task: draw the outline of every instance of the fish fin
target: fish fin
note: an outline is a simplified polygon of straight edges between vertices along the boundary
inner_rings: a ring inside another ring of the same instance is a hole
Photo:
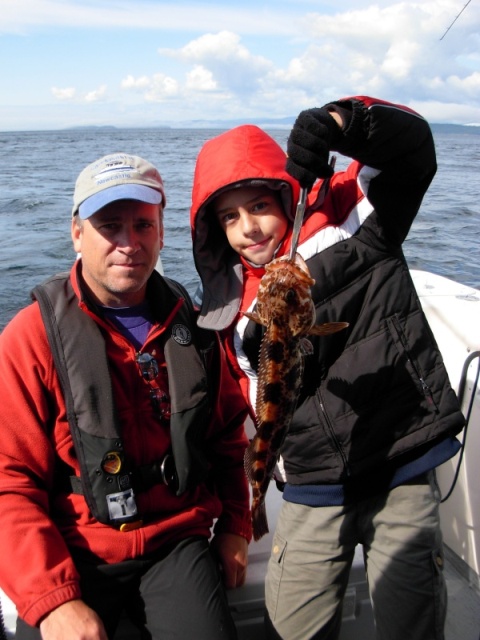
[[[256,323],[261,325],[266,326],[265,324],[257,313],[246,312],[242,312],[244,316],[245,316]]]
[[[244,454],[244,467],[246,475],[250,484],[253,486],[254,482],[253,472],[255,459],[255,436],[250,442]]]
[[[350,323],[344,322],[330,322],[319,325],[314,326],[308,330],[308,334],[322,336],[324,336],[332,334],[342,330],[348,327]]]
[[[268,522],[267,519],[265,502],[263,500],[252,508],[252,522],[253,536],[255,541],[257,541],[269,532]]]
[[[311,342],[308,338],[302,338],[300,341],[300,350],[302,355],[309,355],[313,354],[314,348],[313,350],[313,346]]]

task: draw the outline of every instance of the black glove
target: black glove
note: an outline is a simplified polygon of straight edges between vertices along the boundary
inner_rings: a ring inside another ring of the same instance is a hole
[[[340,127],[326,108],[313,108],[301,112],[295,122],[287,143],[287,151],[288,157],[286,165],[286,171],[299,182],[301,186],[310,190],[317,178],[329,178],[333,173],[333,169],[329,164],[329,154],[332,142],[340,133]]]

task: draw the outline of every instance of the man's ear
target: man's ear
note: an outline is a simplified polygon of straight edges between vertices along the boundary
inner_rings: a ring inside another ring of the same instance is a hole
[[[71,229],[71,235],[74,249],[77,253],[81,253],[81,238],[83,231],[82,225],[78,220],[76,216],[72,218]]]

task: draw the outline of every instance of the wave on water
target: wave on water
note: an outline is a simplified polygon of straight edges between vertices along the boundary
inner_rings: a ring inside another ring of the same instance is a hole
[[[87,164],[110,152],[123,151],[147,158],[160,169],[166,187],[167,203],[165,214],[165,246],[161,253],[165,274],[182,282],[191,294],[196,291],[198,280],[192,257],[189,218],[192,182],[196,156],[206,140],[221,133],[220,129],[110,129],[95,131],[6,132],[0,135],[0,160],[6,169],[0,173],[0,288],[2,303],[0,310],[0,330],[18,309],[28,303],[30,288],[50,275],[69,268],[75,258],[70,238],[71,210],[74,185],[78,174]],[[434,272],[475,288],[480,288],[480,245],[479,241],[480,209],[480,135],[434,132],[438,164],[438,170],[405,243],[404,250],[410,267]],[[267,130],[285,148],[289,130]],[[350,161],[339,155],[336,169],[341,170]]]

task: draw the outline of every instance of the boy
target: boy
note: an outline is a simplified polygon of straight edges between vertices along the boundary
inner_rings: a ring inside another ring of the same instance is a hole
[[[312,337],[313,355],[306,356],[302,390],[281,454],[286,482],[266,580],[267,634],[272,639],[338,638],[343,600],[356,545],[363,544],[378,639],[443,639],[446,594],[442,573],[442,546],[433,469],[455,454],[459,446],[455,436],[465,424],[441,357],[418,300],[401,247],[437,168],[431,130],[423,118],[406,107],[362,96],[346,99],[300,113],[288,141],[288,159],[273,139],[256,127],[241,126],[206,143],[198,156],[194,180],[191,219],[195,263],[202,281],[199,325],[221,331],[232,367],[254,414],[260,328],[242,314],[252,309],[265,264],[289,251],[294,213],[300,185],[310,190],[298,249],[316,282],[311,290],[317,311],[316,322],[348,321],[349,329],[328,337]],[[328,161],[331,149],[355,159],[345,171],[334,173]]]

